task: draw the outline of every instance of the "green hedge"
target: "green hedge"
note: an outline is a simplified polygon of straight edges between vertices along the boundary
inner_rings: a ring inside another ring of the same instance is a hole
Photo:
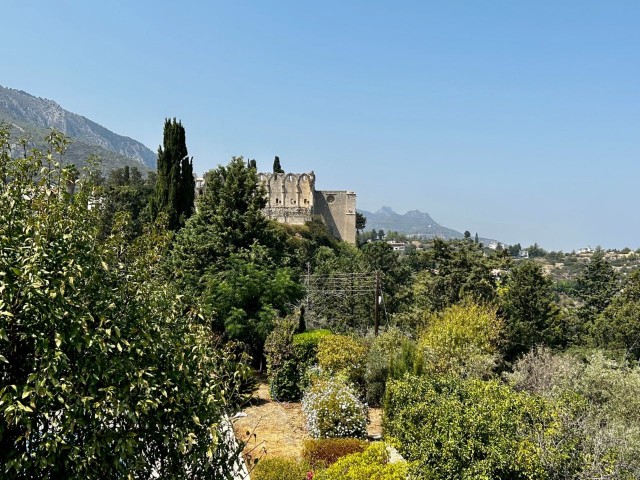
[[[307,386],[304,374],[307,369],[316,363],[318,345],[323,338],[333,335],[329,330],[319,329],[297,334],[293,334],[295,327],[294,322],[284,321],[272,331],[267,340],[265,347],[268,370],[270,395],[272,399],[282,401],[295,401],[300,399],[303,391]]]
[[[384,425],[386,434],[398,440],[400,453],[408,460],[416,463],[420,478],[456,480],[472,478],[526,480],[557,478],[558,473],[572,471],[571,459],[576,440],[564,434],[560,415],[556,408],[540,397],[517,391],[496,381],[466,380],[451,376],[425,377],[406,376],[402,381],[389,381],[385,398]]]
[[[350,454],[363,452],[369,444],[367,441],[351,438],[328,438],[326,439],[310,439],[304,441],[303,457],[313,468],[329,466],[334,463],[340,458]]]
[[[384,443],[377,442],[368,447],[364,452],[348,455],[342,458],[325,470],[319,472],[314,476],[314,480],[405,480],[408,478],[408,464],[405,462],[389,463],[389,454]],[[425,477],[419,476],[416,478],[423,478]]]
[[[299,462],[293,459],[287,458],[274,457],[261,459],[251,473],[251,480],[307,480],[307,473],[311,471],[310,466],[305,462]]]

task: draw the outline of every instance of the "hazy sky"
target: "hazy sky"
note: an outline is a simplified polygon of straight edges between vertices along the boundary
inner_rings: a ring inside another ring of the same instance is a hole
[[[376,210],[386,204],[400,213],[415,209],[426,211],[442,225],[511,243],[540,243],[544,248],[569,250],[587,245],[611,248],[640,247],[640,2],[635,1],[370,1],[107,1],[4,1],[2,7],[2,52],[0,84],[58,101],[65,108],[85,116],[118,133],[140,140],[155,151],[161,141],[164,117],[182,119],[197,172],[203,172],[238,155],[257,159],[260,170],[271,170],[274,155],[279,155],[285,171],[316,171],[318,188],[356,190],[359,209]]]

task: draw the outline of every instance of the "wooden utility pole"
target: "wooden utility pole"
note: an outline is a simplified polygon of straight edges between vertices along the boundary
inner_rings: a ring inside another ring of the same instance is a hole
[[[374,299],[374,335],[378,337],[379,326],[379,322],[380,310],[379,306],[380,300],[380,272],[376,271]]]

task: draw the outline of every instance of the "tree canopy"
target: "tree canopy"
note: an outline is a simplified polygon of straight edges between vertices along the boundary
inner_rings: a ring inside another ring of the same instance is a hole
[[[169,228],[176,230],[185,223],[186,219],[190,217],[194,209],[195,187],[192,159],[188,157],[185,130],[181,123],[175,119],[165,119],[163,135],[163,145],[159,147],[157,158],[157,178],[155,196],[151,204],[151,209],[154,219],[159,213],[164,213],[168,216]]]

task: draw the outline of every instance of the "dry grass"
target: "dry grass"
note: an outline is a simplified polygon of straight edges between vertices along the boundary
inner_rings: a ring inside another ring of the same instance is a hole
[[[252,464],[252,459],[265,457],[292,457],[297,459],[301,458],[304,440],[309,438],[305,425],[300,402],[277,402],[270,399],[266,382],[262,379],[259,384],[255,399],[252,405],[242,411],[246,416],[234,419],[234,429],[238,438],[247,442],[244,453],[248,464]],[[369,435],[381,434],[381,408],[371,408],[368,430]]]

